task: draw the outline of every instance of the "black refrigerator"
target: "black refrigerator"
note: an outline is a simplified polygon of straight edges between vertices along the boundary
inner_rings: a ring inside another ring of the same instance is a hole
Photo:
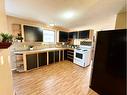
[[[96,92],[101,95],[126,95],[126,47],[127,41],[126,34],[127,30],[125,29],[119,29],[121,30],[117,30],[99,31],[97,34],[97,41],[96,45],[94,61],[93,66],[91,80],[90,88]]]

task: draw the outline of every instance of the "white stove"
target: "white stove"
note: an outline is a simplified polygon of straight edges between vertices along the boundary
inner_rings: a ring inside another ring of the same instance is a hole
[[[80,45],[80,47],[79,48],[74,50],[74,63],[80,66],[85,67],[89,65],[91,61],[91,54],[92,46]]]

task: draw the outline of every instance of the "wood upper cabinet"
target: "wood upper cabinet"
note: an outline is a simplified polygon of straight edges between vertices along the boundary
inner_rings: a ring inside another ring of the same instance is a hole
[[[68,40],[68,32],[59,31],[59,42],[67,42]]]
[[[80,39],[84,39],[89,38],[90,32],[90,30],[86,30],[82,31],[79,31],[79,37]]]
[[[92,40],[93,32],[92,31],[94,30],[84,30],[82,31],[81,31],[77,32],[79,31],[75,32],[68,32],[70,33],[67,32],[59,31],[59,42],[67,42],[68,40],[69,38],[69,40],[72,39],[88,39]]]
[[[78,37],[78,32],[70,32],[69,35],[69,39],[77,39]]]
[[[37,27],[24,25],[23,27],[24,31],[24,41],[29,42],[43,42],[43,30],[40,29],[40,27]]]
[[[37,68],[37,54],[28,54],[30,55],[26,55],[27,68],[27,70],[34,69],[32,68]]]
[[[43,53],[39,53],[38,56],[39,67],[42,66],[47,65],[47,52]]]

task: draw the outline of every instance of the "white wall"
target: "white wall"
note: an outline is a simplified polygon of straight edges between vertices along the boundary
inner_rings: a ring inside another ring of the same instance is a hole
[[[95,31],[106,30],[110,30],[115,29],[115,27],[116,19],[117,15],[112,15],[114,16],[103,18],[105,19],[95,22],[93,22],[93,23],[86,26],[82,26],[77,28],[71,29],[74,31],[84,30],[91,29]]]
[[[116,27],[114,28],[119,29],[127,29],[127,12],[121,12],[123,13],[119,13],[117,16],[116,23]]]
[[[122,12],[121,14],[121,12],[117,14],[110,17],[107,17],[102,20],[95,22],[93,22],[93,23],[86,26],[82,26],[77,28],[72,29],[72,31],[85,30],[89,29],[93,29],[95,31],[107,30],[120,29],[127,29],[127,12]]]
[[[11,70],[9,60],[8,61],[9,55],[9,50],[7,49],[0,49],[0,95],[13,95],[13,91],[12,78]],[[0,32],[7,32],[7,25],[5,11],[4,4],[4,0],[0,0]]]
[[[8,32],[7,27],[7,25],[5,13],[5,9],[4,6],[5,8],[4,4],[4,0],[0,0],[0,32]]]

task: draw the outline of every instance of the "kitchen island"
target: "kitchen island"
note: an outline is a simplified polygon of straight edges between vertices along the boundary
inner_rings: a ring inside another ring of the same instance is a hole
[[[16,60],[16,66],[17,64],[16,68],[17,66],[16,70],[20,72],[22,72],[34,69],[34,68],[38,68],[42,66],[47,65],[61,61],[69,59],[67,60],[69,60],[73,62],[74,53],[74,49],[72,48],[43,48],[45,49],[33,50],[25,50],[15,51],[14,54],[16,55],[16,59],[19,57],[17,56],[22,56],[22,60]],[[69,56],[70,57],[66,57],[68,56],[68,52],[73,52],[71,53],[71,57]]]

